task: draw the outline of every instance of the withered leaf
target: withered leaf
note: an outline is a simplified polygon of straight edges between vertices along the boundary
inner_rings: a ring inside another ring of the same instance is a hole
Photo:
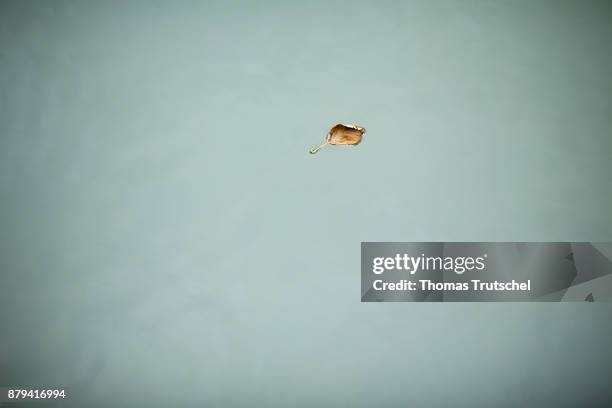
[[[327,144],[336,145],[356,145],[360,143],[366,131],[366,129],[362,127],[354,125],[337,124],[331,128],[324,143],[317,147],[310,150],[310,154],[314,154]]]

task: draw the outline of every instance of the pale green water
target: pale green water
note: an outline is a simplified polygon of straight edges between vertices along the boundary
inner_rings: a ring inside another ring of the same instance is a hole
[[[50,384],[72,386],[75,406],[584,406],[610,398],[608,387],[612,369],[612,304],[360,304],[359,241],[612,241],[612,8],[609,2],[498,1],[369,3],[175,2],[1,2],[0,9],[0,385]],[[358,123],[369,130],[357,147],[327,146],[315,156],[308,154],[334,123]]]

